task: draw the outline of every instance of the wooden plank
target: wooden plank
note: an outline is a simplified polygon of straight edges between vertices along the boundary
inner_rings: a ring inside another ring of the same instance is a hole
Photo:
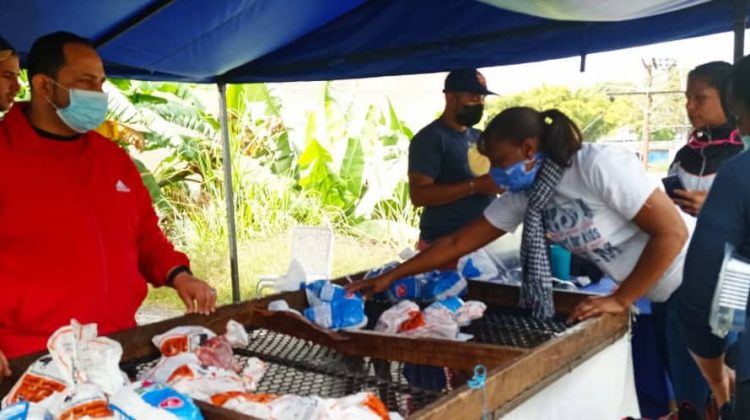
[[[470,372],[477,363],[483,363],[489,367],[505,365],[528,352],[528,350],[487,344],[427,338],[415,338],[384,334],[368,331],[357,331],[334,333],[316,326],[305,319],[287,312],[272,312],[255,309],[252,324],[261,327],[284,333],[330,347],[348,356],[367,357],[411,363],[453,368]]]
[[[503,306],[518,306],[520,291],[520,287],[511,285],[480,281],[469,281],[466,300],[479,300],[487,304],[491,304]],[[556,313],[566,314],[570,313],[579,302],[592,295],[585,293],[572,291],[554,290],[554,302]]]
[[[493,412],[500,410],[501,415],[524,401],[554,379],[567,372],[622,336],[628,331],[628,313],[615,315],[605,315],[599,318],[585,321],[566,333],[542,345],[530,353],[517,359],[510,365],[503,368],[496,368],[490,372],[486,380],[487,398],[488,409]],[[482,393],[470,389],[465,385],[424,408],[414,415],[414,419],[477,418],[482,418]]]
[[[230,410],[215,406],[206,402],[198,400],[193,400],[199,408],[205,420],[258,420],[257,418],[240,413],[236,411]]]

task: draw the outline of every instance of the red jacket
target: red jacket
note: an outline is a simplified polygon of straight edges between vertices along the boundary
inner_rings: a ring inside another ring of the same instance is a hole
[[[39,137],[30,125],[23,111],[28,104],[21,103],[15,105],[0,124],[0,350],[10,358],[45,349],[48,337],[58,328],[69,323],[72,317],[83,323],[97,322],[101,335],[135,326],[134,315],[147,294],[147,281],[156,286],[163,285],[169,270],[176,266],[189,264],[187,257],[174,249],[160,228],[149,194],[129,156],[113,142],[92,131],[73,141],[56,141]]]

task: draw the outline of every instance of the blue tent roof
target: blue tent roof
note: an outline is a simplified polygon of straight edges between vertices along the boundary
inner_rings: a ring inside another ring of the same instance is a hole
[[[695,1],[673,0],[678,10],[647,17],[617,22],[556,20],[511,11],[493,6],[493,0],[255,0],[13,0],[4,4],[0,20],[1,32],[24,56],[37,36],[56,30],[68,30],[90,38],[97,43],[110,75],[133,78],[203,82],[237,82],[321,80],[443,71],[460,67],[480,67],[528,62],[591,53],[733,30],[732,0]],[[588,0],[611,2],[614,8],[621,0]]]

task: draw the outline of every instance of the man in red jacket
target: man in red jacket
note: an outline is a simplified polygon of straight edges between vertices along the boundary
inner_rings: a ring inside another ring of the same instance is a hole
[[[6,356],[10,358],[45,349],[50,334],[74,318],[83,323],[97,323],[101,335],[136,326],[134,316],[147,293],[147,281],[155,286],[169,285],[175,289],[191,312],[207,314],[215,309],[215,290],[190,274],[188,258],[173,247],[161,230],[148,192],[137,169],[128,155],[115,144],[92,130],[104,121],[108,99],[102,91],[105,75],[101,59],[89,41],[70,33],[58,32],[38,38],[26,59],[31,90],[31,102],[16,104],[0,123],[0,289],[0,378],[9,374]]]

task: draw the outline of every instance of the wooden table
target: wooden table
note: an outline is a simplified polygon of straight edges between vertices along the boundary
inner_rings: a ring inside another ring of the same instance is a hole
[[[283,333],[329,347],[345,355],[445,367],[469,373],[479,362],[488,368],[486,384],[489,410],[500,415],[507,412],[627,333],[629,328],[627,314],[607,315],[578,324],[564,333],[530,349],[479,343],[387,335],[371,331],[343,332],[334,333],[314,326],[288,314],[266,311],[269,301],[284,299],[292,308],[301,309],[308,306],[303,292],[286,292],[261,299],[223,306],[210,316],[187,315],[120,332],[109,336],[123,345],[122,364],[158,358],[160,353],[151,343],[152,337],[177,326],[188,325],[203,325],[219,334],[223,333],[228,320],[232,319],[248,327],[258,327]],[[482,394],[463,385],[409,416],[416,419],[481,418]],[[493,283],[469,281],[467,300],[481,300],[489,305],[514,306],[518,301],[519,288]],[[10,360],[13,376],[0,384],[0,396],[4,395],[31,363],[44,353],[40,353]],[[588,296],[580,293],[556,291],[554,295],[556,312],[563,314],[569,313],[575,305]],[[207,419],[250,418],[230,411],[198,402]]]

